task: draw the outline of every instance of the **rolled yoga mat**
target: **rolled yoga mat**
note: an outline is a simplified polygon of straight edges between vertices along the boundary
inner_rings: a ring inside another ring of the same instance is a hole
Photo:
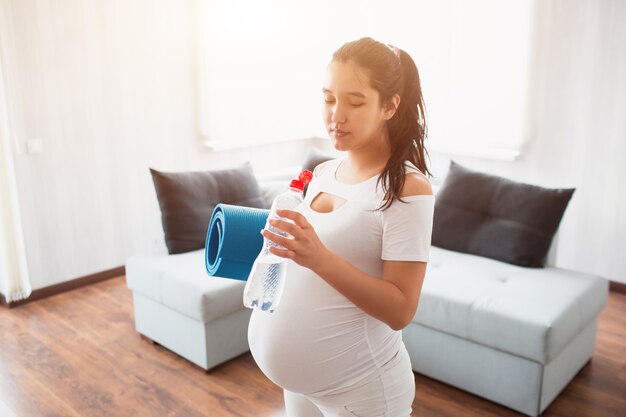
[[[205,250],[205,266],[209,275],[241,280],[247,280],[254,262],[262,248],[263,242],[263,236],[259,233],[264,227],[269,214],[269,210],[223,204],[218,204],[213,211],[207,232]]]

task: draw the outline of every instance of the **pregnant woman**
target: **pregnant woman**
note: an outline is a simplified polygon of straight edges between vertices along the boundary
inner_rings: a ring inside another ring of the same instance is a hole
[[[415,384],[409,357],[402,340],[401,330],[411,322],[417,308],[430,250],[434,203],[424,145],[426,134],[425,112],[418,71],[412,58],[404,51],[367,37],[345,44],[333,54],[323,86],[323,119],[334,147],[344,153],[343,157],[317,165],[304,202],[298,210],[276,213],[296,223],[272,220],[272,226],[291,235],[287,238],[264,230],[262,235],[285,248],[271,248],[272,253],[288,259],[288,270],[281,304],[273,314],[253,311],[248,332],[252,355],[267,377],[284,389],[286,410],[289,417],[372,416],[408,417],[415,394]]]

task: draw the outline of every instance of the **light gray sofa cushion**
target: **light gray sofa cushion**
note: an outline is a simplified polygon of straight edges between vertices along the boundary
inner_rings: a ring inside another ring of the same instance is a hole
[[[421,325],[542,363],[549,363],[578,334],[595,318],[606,304],[608,282],[604,279],[593,275],[549,267],[541,269],[526,268],[482,257],[432,247],[428,269],[421,296],[419,306],[413,321]]]
[[[126,264],[127,274],[127,284],[130,289],[137,292],[187,316],[205,323],[238,311],[244,309],[242,299],[245,282],[237,280],[209,276],[205,270],[204,259],[204,249],[181,254],[156,256],[136,256],[128,259]]]

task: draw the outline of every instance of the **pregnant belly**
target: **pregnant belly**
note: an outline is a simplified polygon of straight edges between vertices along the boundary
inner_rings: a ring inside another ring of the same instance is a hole
[[[249,324],[248,335],[252,355],[264,374],[279,386],[290,391],[308,394],[327,392],[353,383],[373,372],[375,366],[369,346],[367,329],[368,319],[365,313],[310,271],[290,261],[288,268],[287,279],[281,302],[274,313],[254,311]]]

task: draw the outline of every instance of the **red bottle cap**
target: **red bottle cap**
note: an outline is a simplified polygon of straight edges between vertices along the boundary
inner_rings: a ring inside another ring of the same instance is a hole
[[[294,179],[291,181],[290,188],[295,188],[301,191],[305,190],[304,189],[304,185],[309,183],[311,181],[312,177],[312,172],[308,170],[303,170],[300,174],[298,178],[299,179]]]
[[[299,176],[299,180],[304,184],[307,184],[311,182],[313,175],[311,171],[307,170],[303,170],[300,174]]]

